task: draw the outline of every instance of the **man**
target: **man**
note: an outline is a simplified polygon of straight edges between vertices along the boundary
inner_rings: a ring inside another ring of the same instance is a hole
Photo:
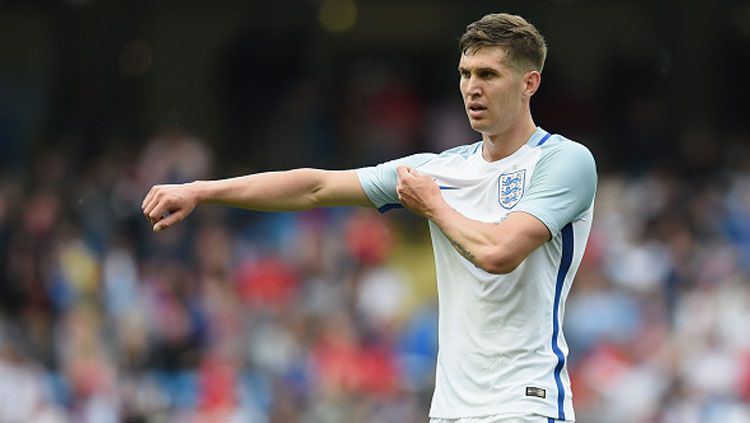
[[[547,46],[536,28],[517,15],[491,14],[469,25],[460,42],[460,90],[471,127],[482,134],[482,140],[437,154],[417,154],[371,167],[345,171],[306,169],[264,173],[217,181],[199,181],[183,185],[154,186],[143,202],[143,210],[157,232],[184,219],[198,203],[217,203],[257,210],[301,210],[315,207],[341,205],[376,207],[381,211],[403,206],[428,220],[433,241],[439,297],[439,348],[435,389],[430,414],[432,422],[545,422],[574,420],[569,377],[566,368],[567,346],[561,330],[564,303],[583,254],[591,224],[597,179],[594,159],[584,146],[536,127],[530,112],[530,100],[539,87]]]

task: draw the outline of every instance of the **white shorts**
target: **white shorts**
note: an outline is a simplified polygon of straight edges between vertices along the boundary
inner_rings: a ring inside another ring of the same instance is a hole
[[[458,418],[454,419],[436,418],[430,418],[429,423],[558,423],[573,422],[565,419],[565,421],[533,414],[531,415],[496,415],[477,417]]]

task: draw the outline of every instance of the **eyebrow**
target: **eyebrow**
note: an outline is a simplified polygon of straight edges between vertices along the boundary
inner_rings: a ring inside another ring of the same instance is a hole
[[[501,73],[501,70],[495,68],[489,67],[479,67],[471,69],[459,65],[458,70],[460,72],[469,71],[484,72],[488,72]]]

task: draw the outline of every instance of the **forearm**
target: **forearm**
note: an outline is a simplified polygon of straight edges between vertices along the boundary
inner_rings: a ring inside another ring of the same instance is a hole
[[[397,193],[402,204],[417,214],[430,220],[437,225],[459,253],[477,267],[492,273],[507,273],[508,260],[503,256],[506,252],[506,241],[499,231],[497,225],[485,223],[468,218],[450,206],[444,198],[439,188],[432,178],[422,174],[412,168],[400,165],[397,169],[398,176]]]
[[[446,205],[435,209],[428,216],[443,232],[461,254],[477,266],[490,273],[505,274],[513,271],[538,247],[551,239],[550,231],[544,223],[533,215],[523,212],[510,213],[502,222],[496,224],[480,222],[468,218]]]
[[[198,203],[212,203],[263,211],[295,211],[324,206],[347,205],[369,205],[359,187],[353,172],[339,171],[327,171],[315,169],[295,169],[295,170],[261,173],[214,181],[197,181],[192,184]]]
[[[438,226],[446,237],[460,254],[479,268],[495,273],[506,273],[511,270],[504,265],[507,260],[502,255],[502,251],[507,251],[506,240],[496,234],[497,225],[478,221],[468,218],[449,206],[445,205],[439,209],[433,211],[428,217],[434,224]]]

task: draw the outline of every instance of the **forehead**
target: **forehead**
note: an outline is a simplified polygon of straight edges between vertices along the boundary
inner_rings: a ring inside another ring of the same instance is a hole
[[[477,49],[471,49],[460,55],[459,67],[467,69],[478,68],[492,68],[500,70],[510,70],[505,61],[507,53],[503,47],[495,46],[490,46],[486,47],[481,47]]]

